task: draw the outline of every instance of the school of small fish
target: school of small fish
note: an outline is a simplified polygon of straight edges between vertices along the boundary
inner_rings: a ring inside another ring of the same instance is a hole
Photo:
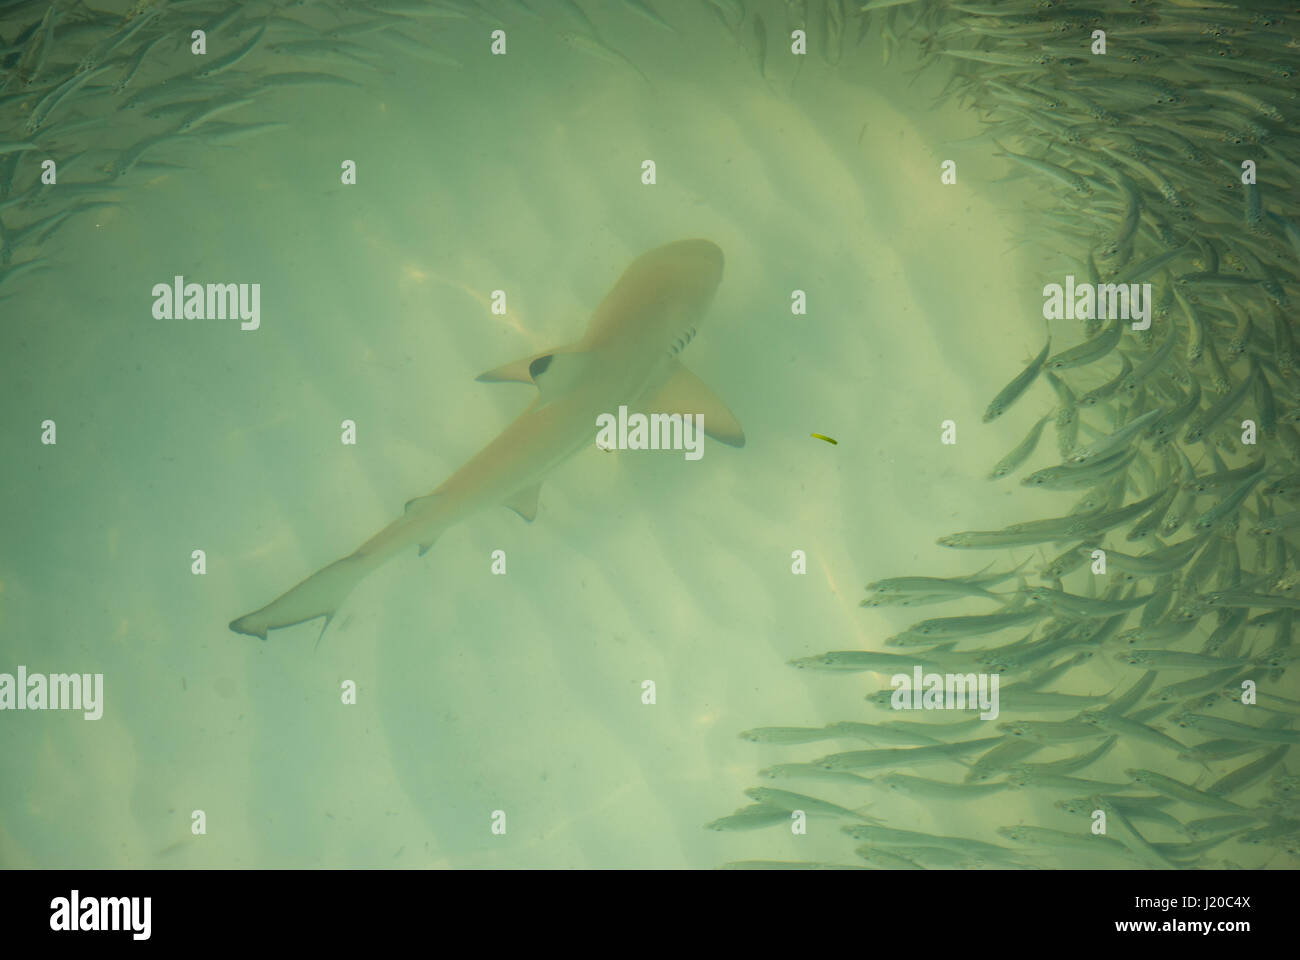
[[[263,119],[268,108],[293,113],[295,92],[316,87],[363,89],[396,58],[408,58],[434,71],[460,69],[471,42],[488,51],[491,30],[515,24],[544,22],[555,27],[554,53],[577,51],[642,75],[638,67],[602,39],[582,5],[571,0],[385,0],[254,0],[244,3],[215,0],[0,0],[0,302],[13,298],[24,279],[52,267],[43,245],[78,216],[107,211],[124,200],[127,189],[178,171],[195,169],[214,148],[233,148],[290,126],[285,119]],[[620,0],[619,8],[667,29],[673,29],[643,0]],[[484,28],[471,39],[451,31],[460,24]],[[195,50],[196,31],[202,31],[203,52]]]
[[[1151,283],[1154,302],[1147,330],[1117,319],[1062,321],[1083,336],[1070,348],[1049,340],[981,412],[987,424],[1017,404],[1052,403],[1021,443],[991,467],[989,481],[1077,495],[1075,507],[994,530],[968,530],[938,539],[953,550],[1011,551],[1007,559],[960,578],[896,577],[872,583],[862,605],[887,609],[961,603],[961,615],[933,616],[902,628],[877,651],[835,651],[791,662],[800,669],[871,673],[997,673],[1001,715],[984,721],[973,710],[893,713],[887,680],[877,680],[862,721],[747,730],[743,739],[780,745],[840,742],[840,750],[766,768],[762,776],[811,795],[749,791],[752,804],[709,825],[718,831],[790,823],[792,810],[843,834],[845,855],[837,861],[740,861],[738,868],[1294,868],[1300,853],[1300,775],[1287,766],[1300,735],[1293,629],[1300,603],[1300,415],[1300,379],[1292,321],[1300,291],[1300,8],[1271,0],[1065,3],[1049,0],[875,0],[853,13],[894,47],[914,39],[926,67],[945,70],[943,97],[978,113],[986,129],[970,142],[1004,159],[1080,284]],[[1014,810],[965,835],[943,835],[932,828],[992,794]],[[913,799],[912,820],[883,822],[870,812],[891,792]],[[831,786],[856,800],[829,807],[816,793]],[[1050,422],[1057,449],[1038,449]],[[1106,54],[1095,54],[1096,31],[1104,31]],[[1047,466],[1028,469],[1036,450]],[[1116,673],[1113,690],[1096,679]]]

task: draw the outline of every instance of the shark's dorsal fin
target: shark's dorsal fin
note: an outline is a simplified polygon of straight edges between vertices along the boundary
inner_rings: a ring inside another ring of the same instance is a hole
[[[648,413],[685,414],[703,414],[704,433],[715,440],[736,447],[744,447],[745,437],[741,425],[724,403],[694,374],[678,362],[673,361],[674,370],[671,376],[659,389],[645,397],[638,407]]]
[[[521,490],[505,501],[504,505],[514,511],[526,521],[531,522],[535,519],[538,511],[538,500],[541,484],[537,483]]]

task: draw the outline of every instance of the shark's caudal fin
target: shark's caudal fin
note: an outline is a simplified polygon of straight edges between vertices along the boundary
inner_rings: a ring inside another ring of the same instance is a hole
[[[335,613],[358,583],[393,556],[412,545],[418,545],[421,557],[432,547],[444,528],[440,522],[430,522],[431,511],[436,509],[438,494],[434,493],[408,501],[403,516],[386,527],[351,554],[324,567],[264,607],[232,621],[228,626],[235,632],[266,639],[268,631],[298,624],[324,617],[323,635]]]
[[[265,640],[268,631],[301,623],[321,617],[326,617],[325,627],[356,584],[378,565],[379,559],[355,553],[323,568],[283,594],[267,606],[232,621],[229,626],[231,630]]]

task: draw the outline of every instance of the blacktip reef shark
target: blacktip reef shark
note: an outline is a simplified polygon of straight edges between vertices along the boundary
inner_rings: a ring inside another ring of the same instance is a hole
[[[531,383],[540,391],[530,406],[498,436],[431,493],[409,501],[402,516],[361,545],[355,552],[321,569],[262,608],[231,621],[231,630],[265,640],[268,631],[325,617],[321,636],[352,589],[366,576],[400,551],[416,545],[422,557],[445,529],[475,513],[503,504],[530,521],[536,516],[540,483],[552,470],[595,439],[598,415],[613,413],[621,404],[645,413],[702,414],[706,435],[731,446],[744,446],[744,433],[731,411],[676,357],[696,335],[722,276],[723,254],[712,241],[693,239],[671,243],[645,253],[632,262],[596,310],[583,337],[575,343],[520,359],[480,375],[479,381]]]

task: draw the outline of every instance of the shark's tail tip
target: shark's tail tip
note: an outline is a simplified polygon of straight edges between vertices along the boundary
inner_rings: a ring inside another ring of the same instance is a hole
[[[229,629],[234,632],[245,635],[256,637],[263,641],[267,641],[267,632],[265,628],[259,632],[247,624],[248,617],[244,616],[231,621],[229,625]]]

